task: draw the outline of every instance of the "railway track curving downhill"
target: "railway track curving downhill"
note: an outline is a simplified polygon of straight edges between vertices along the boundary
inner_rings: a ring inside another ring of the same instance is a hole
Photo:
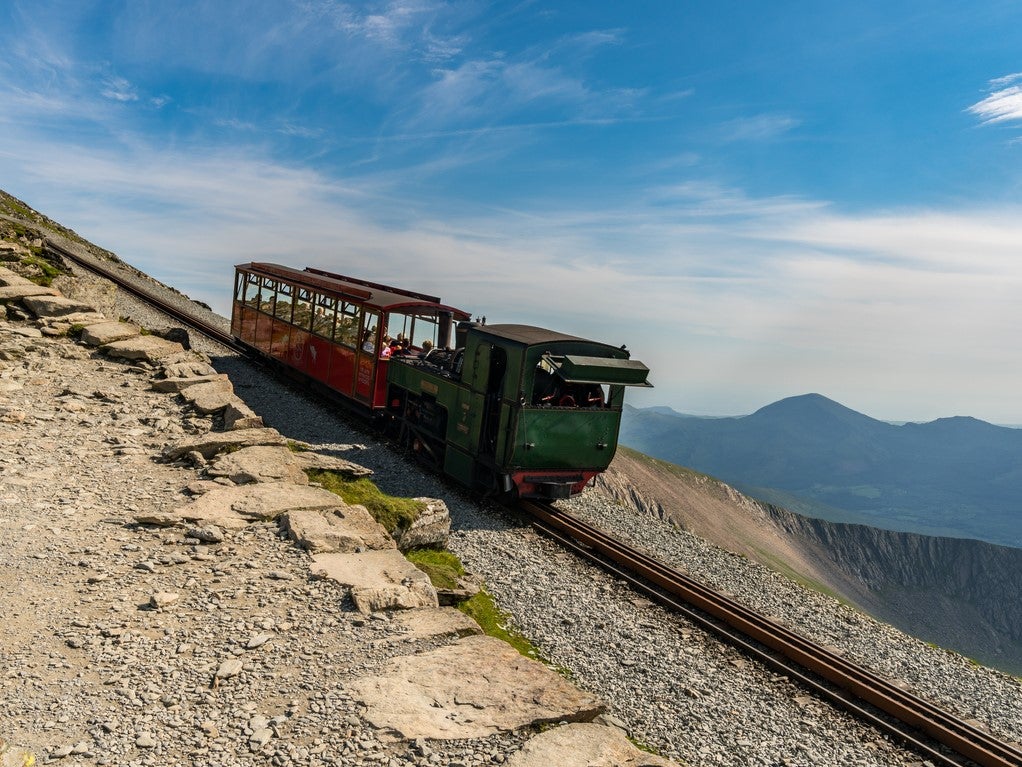
[[[635,589],[721,637],[774,670],[783,673],[821,697],[901,741],[937,765],[979,764],[985,767],[1017,767],[1022,764],[1022,748],[1007,743],[829,650],[680,572],[571,515],[547,505],[520,501],[518,505],[536,529],[630,584]],[[957,756],[935,746],[938,742]]]
[[[932,763],[949,767],[972,764],[988,767],[1022,767],[1022,747],[1005,742],[830,650],[810,641],[787,628],[569,514],[536,502],[519,502],[518,509],[529,517],[531,524],[543,534],[630,584],[633,588],[715,634],[778,673],[782,673],[821,698],[863,720],[893,738],[901,741]],[[185,325],[238,352],[247,351],[230,334],[164,300],[123,277],[119,271],[48,240],[45,246],[56,254],[98,274]]]

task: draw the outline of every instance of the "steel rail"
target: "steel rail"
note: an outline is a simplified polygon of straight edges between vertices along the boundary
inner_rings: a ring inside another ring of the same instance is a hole
[[[960,765],[961,763],[857,704],[841,692],[791,668],[792,663],[951,749],[956,753],[984,767],[1021,767],[1022,751],[850,661],[696,581],[569,514],[532,502],[520,502],[519,507],[532,518],[535,527],[563,542],[566,536],[574,541],[571,548],[607,568],[607,560],[615,565],[609,569],[653,598],[683,613],[774,668],[780,668],[828,699],[943,765]],[[749,639],[788,659],[787,663],[750,643]],[[709,620],[684,605],[689,605],[713,618]]]
[[[131,294],[151,304],[172,318],[194,329],[213,340],[239,352],[248,351],[236,341],[233,336],[217,328],[165,301],[156,294],[138,287],[115,270],[103,266],[91,257],[86,258],[59,245],[48,238],[45,242],[45,247],[58,255],[71,261],[113,282]]]

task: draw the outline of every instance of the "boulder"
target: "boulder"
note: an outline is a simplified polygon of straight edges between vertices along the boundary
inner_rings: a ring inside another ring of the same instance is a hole
[[[342,504],[339,508],[323,511],[306,509],[290,511],[282,517],[281,521],[284,528],[299,546],[313,553],[341,552],[353,553],[368,550],[383,550],[396,548],[393,540],[382,525],[377,522],[363,506]]]
[[[113,321],[109,322],[102,322],[86,326],[83,330],[81,336],[82,343],[92,346],[100,346],[138,336],[141,332],[138,327],[129,323]]]
[[[141,335],[136,337],[113,342],[99,348],[110,357],[132,360],[142,360],[155,363],[169,356],[183,351],[180,345],[152,335]]]
[[[166,460],[179,460],[194,451],[207,459],[226,451],[257,445],[286,445],[288,441],[273,428],[254,428],[235,430],[228,432],[212,432],[197,436],[176,444],[165,447],[162,454]]]
[[[560,675],[538,662],[524,657],[503,641],[488,636],[472,636],[432,651],[395,659],[374,676],[357,679],[348,685],[348,691],[367,708],[364,716],[372,724],[401,738],[461,739],[485,737],[496,733],[561,721],[588,722],[604,711],[605,705],[592,694],[580,690]]]
[[[253,428],[259,428],[264,426],[263,419],[252,411],[244,401],[237,397],[233,397],[228,403],[223,412],[224,424],[224,429],[228,431]]]
[[[425,573],[417,568],[395,549],[351,553],[325,553],[313,555],[312,570],[317,576],[333,580],[350,588],[352,598],[357,609],[364,613],[395,609],[412,609],[422,607],[438,608],[436,592]]]
[[[562,767],[679,767],[676,763],[665,758],[641,751],[629,741],[622,731],[614,727],[588,723],[574,723],[550,729],[530,739],[521,750],[510,757],[506,763],[507,767],[548,767],[553,764]]]
[[[188,331],[180,327],[167,327],[169,328],[153,329],[153,334],[170,341],[180,344],[184,350],[191,350],[190,337]]]
[[[237,485],[264,482],[284,482],[303,485],[309,484],[307,476],[293,459],[294,454],[286,446],[252,446],[233,452],[222,454],[206,468],[206,473],[212,477],[227,477]]]
[[[196,411],[202,414],[212,414],[225,409],[234,397],[233,385],[227,376],[218,379],[188,387],[182,390],[181,393],[185,400],[189,402]]]
[[[76,313],[92,313],[96,311],[91,305],[59,295],[50,295],[25,296],[21,303],[30,311],[38,317],[60,317]]]
[[[425,508],[408,529],[395,531],[394,535],[398,548],[403,551],[408,551],[415,548],[445,548],[450,532],[451,519],[448,508],[443,500],[421,497],[413,499],[425,503]]]

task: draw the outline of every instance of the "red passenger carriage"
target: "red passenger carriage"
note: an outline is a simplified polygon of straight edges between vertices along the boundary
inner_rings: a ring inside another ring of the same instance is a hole
[[[424,345],[445,348],[451,342],[454,322],[471,319],[469,313],[441,304],[439,298],[311,268],[300,270],[274,264],[256,262],[237,266],[231,327],[233,335],[248,345],[366,407],[377,411],[387,406],[387,370],[389,359],[381,356],[384,335],[409,339],[413,351],[421,351]]]

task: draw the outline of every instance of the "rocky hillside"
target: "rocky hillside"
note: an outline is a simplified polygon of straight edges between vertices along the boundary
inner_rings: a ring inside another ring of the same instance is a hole
[[[1022,589],[1022,550],[970,540],[901,533],[860,525],[834,523],[805,517],[747,497],[719,480],[623,448],[600,483],[600,491],[644,513],[663,519],[824,592],[831,593],[916,636],[1014,674],[1022,674],[1022,607],[1016,598]]]

